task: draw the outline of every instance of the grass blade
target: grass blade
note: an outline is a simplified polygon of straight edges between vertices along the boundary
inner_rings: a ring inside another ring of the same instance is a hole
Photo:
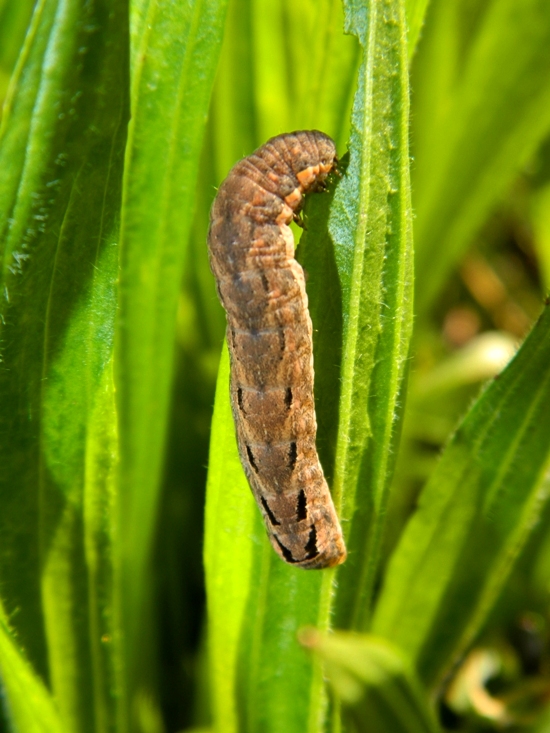
[[[45,1],[37,5],[3,121],[3,134],[0,154],[3,177],[0,195],[0,230],[3,242],[2,297],[3,346],[0,379],[3,482],[0,488],[2,548],[0,574],[6,613],[19,609],[12,623],[38,674],[49,681],[66,729],[84,731],[115,724],[125,718],[116,574],[112,472],[117,455],[111,367],[118,267],[117,237],[128,104],[128,8],[126,2]]]
[[[211,436],[205,526],[205,542],[204,553],[206,573],[209,625],[210,672],[214,718],[224,733],[236,733],[239,729],[237,703],[235,695],[240,644],[250,588],[250,577],[254,544],[263,541],[257,510],[239,459],[229,397],[229,358],[225,346],[219,371]]]
[[[410,521],[392,558],[374,618],[373,631],[397,643],[413,660],[424,682],[433,686],[441,681],[475,638],[504,585],[514,561],[531,534],[547,498],[550,461],[550,414],[547,408],[550,397],[550,311],[548,307],[514,359],[497,380],[493,381],[473,406],[444,452],[439,464],[422,493],[419,508]]]
[[[179,289],[185,264],[206,115],[221,43],[226,0],[195,0],[187,4],[165,0],[147,0],[134,8],[132,67],[132,117],[127,148],[121,230],[120,308],[117,329],[115,372],[121,438],[120,491],[127,518],[121,534],[127,640],[132,669],[137,671],[139,658],[143,674],[149,673],[146,650],[150,639],[142,630],[145,599],[151,597],[149,566],[156,517],[167,424]]]
[[[402,387],[412,325],[412,250],[408,142],[408,80],[404,9],[398,1],[371,4],[367,17],[361,6],[351,3],[346,7],[347,29],[358,36],[364,52],[352,120],[349,167],[336,193],[328,224],[341,288],[343,340],[338,430],[332,489],[346,529],[349,557],[339,573],[336,607],[336,625],[343,628],[367,628],[373,585],[377,571]],[[319,290],[318,298],[326,291],[326,285]]]

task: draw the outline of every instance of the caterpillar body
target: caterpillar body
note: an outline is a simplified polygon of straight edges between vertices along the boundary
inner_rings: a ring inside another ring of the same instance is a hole
[[[241,462],[263,517],[272,546],[284,561],[303,568],[324,568],[342,563],[347,555],[340,525],[314,443],[317,429],[313,392],[312,326],[308,306],[303,269],[294,257],[294,238],[288,225],[293,219],[298,220],[304,194],[323,188],[324,181],[337,162],[335,145],[327,135],[315,130],[283,134],[271,139],[251,155],[238,162],[221,185],[211,209],[208,243],[211,268],[216,279],[219,296],[227,315],[227,337],[231,366],[231,401]]]

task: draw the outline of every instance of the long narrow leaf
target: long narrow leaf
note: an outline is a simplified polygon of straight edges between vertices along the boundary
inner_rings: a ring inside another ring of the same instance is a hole
[[[4,119],[1,150],[0,230],[3,248],[2,291],[2,366],[0,380],[2,474],[0,487],[2,551],[0,558],[1,593],[12,624],[36,671],[50,684],[66,729],[82,731],[123,723],[125,704],[116,558],[116,515],[112,481],[117,449],[111,367],[118,267],[117,241],[124,147],[128,115],[128,6],[124,0],[86,2],[45,0],[39,3],[24,47]]]
[[[262,541],[262,531],[259,527],[256,507],[239,460],[229,398],[229,359],[225,347],[218,375],[215,407],[212,426],[208,481],[208,496],[205,521],[205,546],[204,551],[206,574],[209,626],[210,676],[214,718],[217,725],[216,730],[233,733],[239,730],[237,702],[236,696],[238,659],[250,588],[253,546]]]
[[[226,0],[197,0],[182,4],[167,0],[145,0],[135,8],[132,36],[132,117],[127,148],[121,230],[120,307],[117,331],[115,370],[121,446],[120,479],[121,501],[127,517],[121,536],[126,633],[132,668],[136,672],[141,657],[144,669],[148,636],[140,636],[146,599],[152,595],[148,572],[156,517],[170,395],[178,293],[185,261],[205,122],[221,41]]]
[[[349,557],[339,573],[335,623],[342,628],[365,628],[368,623],[373,586],[377,570],[405,367],[412,325],[412,252],[408,141],[408,72],[404,9],[401,2],[388,2],[370,4],[368,16],[360,4],[349,3],[346,9],[347,29],[358,36],[364,52],[352,119],[349,166],[341,185],[337,189],[328,225],[329,232],[334,242],[335,262],[341,287],[343,340],[338,431],[332,489],[345,523]],[[323,298],[327,288],[321,285],[316,297]]]
[[[439,464],[422,493],[418,510],[411,520],[393,556],[376,611],[373,630],[397,643],[413,660],[423,680],[431,686],[440,682],[472,642],[493,606],[515,559],[533,530],[548,495],[548,471],[550,467],[550,370],[550,311],[548,307],[512,362],[478,399],[445,450]]]

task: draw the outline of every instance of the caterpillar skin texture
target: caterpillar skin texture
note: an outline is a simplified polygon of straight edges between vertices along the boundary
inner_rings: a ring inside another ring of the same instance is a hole
[[[211,268],[215,276],[220,300],[227,314],[227,335],[231,364],[231,401],[241,461],[264,520],[272,546],[284,561],[303,568],[324,568],[342,563],[347,555],[340,525],[316,450],[316,421],[313,392],[312,326],[308,306],[303,269],[294,258],[294,239],[288,224],[298,216],[304,194],[320,189],[337,160],[334,142],[320,131],[300,131],[274,137],[252,154],[236,164],[220,187],[211,210],[208,240]]]

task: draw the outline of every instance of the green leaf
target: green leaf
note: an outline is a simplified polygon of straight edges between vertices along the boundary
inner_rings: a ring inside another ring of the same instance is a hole
[[[346,9],[346,29],[357,34],[364,53],[353,111],[349,168],[336,192],[328,224],[341,291],[342,307],[342,356],[338,427],[332,492],[343,519],[349,558],[339,572],[335,624],[343,628],[367,628],[374,582],[377,574],[389,483],[398,433],[404,375],[412,326],[412,248],[408,140],[408,79],[404,9],[400,2],[372,3],[367,18],[361,4],[349,3]],[[319,290],[311,298],[324,298],[328,283],[319,282]],[[333,338],[328,329],[319,338]]]
[[[150,637],[143,630],[145,602],[151,595],[150,562],[164,452],[172,374],[178,294],[185,264],[206,115],[221,43],[226,0],[196,0],[187,4],[170,0],[144,0],[134,7],[132,35],[132,112],[126,156],[121,234],[120,306],[117,327],[115,374],[121,455],[119,473],[121,501],[126,516],[121,535],[127,647],[132,671],[136,674],[140,658],[142,672],[148,673],[147,650]]]
[[[361,505],[368,506],[371,491],[376,491],[375,552],[378,546],[390,467],[387,457],[393,447],[399,400],[411,326],[412,259],[411,255],[407,133],[408,96],[404,12],[400,3],[388,0],[373,7],[369,38],[361,11],[348,8],[349,22],[365,47],[352,125],[351,161],[341,184],[337,188],[328,220],[331,196],[314,196],[308,207],[308,232],[301,244],[301,257],[310,276],[307,287],[314,321],[317,397],[332,404],[326,410],[320,406],[320,447],[330,452],[325,430],[339,435],[340,452],[335,497],[339,502],[345,491],[353,493],[361,480],[361,492],[350,497],[344,518],[354,521]],[[307,572],[281,563],[270,547],[239,463],[228,396],[228,364],[224,356],[218,384],[210,452],[205,550],[214,708],[219,730],[316,732],[326,713],[326,699],[320,667],[311,663],[297,642],[296,631],[305,624],[328,628],[335,592],[335,571]],[[371,590],[373,575],[363,572],[364,548],[358,533],[351,545],[355,558],[345,582],[346,591],[357,599],[357,612],[360,616]],[[319,393],[318,385],[332,382],[326,389],[337,393],[339,380],[332,361],[342,339],[344,328],[343,394],[340,425],[335,422],[334,397]],[[370,489],[359,470],[367,445],[372,467]],[[377,405],[368,402],[369,387],[384,396]],[[367,413],[371,409],[377,444],[368,442],[371,431]],[[344,449],[347,440],[354,442],[351,452]]]
[[[13,730],[22,731],[26,733],[62,733],[67,729],[63,726],[54,702],[50,694],[42,681],[36,674],[18,645],[13,633],[9,627],[5,613],[0,603],[0,680],[5,691],[5,696],[2,701],[6,706],[6,713]]]
[[[344,712],[355,724],[354,729],[361,733],[436,733],[439,729],[432,712],[426,702],[426,693],[416,678],[410,662],[399,649],[386,640],[374,636],[345,633],[321,634],[312,629],[304,629],[300,636],[303,645],[313,650],[323,663],[323,669],[335,693],[344,706]]]
[[[7,615],[37,674],[49,682],[66,730],[85,731],[123,723],[125,706],[115,537],[114,467],[116,459],[116,436],[111,368],[118,268],[117,238],[128,105],[128,6],[123,0],[90,2],[45,0],[38,4],[25,42],[3,120],[0,161],[3,174],[0,189],[0,234],[2,246],[2,366],[0,377],[1,482],[0,487],[0,586]],[[11,680],[5,681],[8,698]]]
[[[229,397],[229,358],[225,346],[219,370],[211,435],[205,525],[205,539],[204,554],[207,589],[209,628],[210,676],[215,720],[223,721],[223,730],[230,733],[239,729],[236,697],[238,659],[250,586],[254,544],[261,544],[263,539],[258,520],[258,512],[239,460]]]
[[[493,0],[479,22],[471,28],[472,38],[462,39],[458,31],[462,24],[461,5],[447,0],[433,0],[424,41],[417,58],[424,72],[415,78],[419,93],[414,116],[414,180],[415,236],[417,256],[417,298],[419,312],[425,312],[443,287],[453,267],[463,255],[475,234],[516,173],[532,155],[550,128],[550,5],[544,0]],[[466,44],[465,58],[459,54]]]
[[[473,406],[447,447],[436,469],[422,493],[418,509],[411,519],[392,558],[376,610],[372,631],[399,645],[413,660],[422,680],[431,686],[439,684],[475,638],[495,603],[517,556],[534,529],[548,495],[548,471],[550,467],[550,374],[548,367],[550,356],[550,308],[546,308],[537,324],[514,359],[502,374],[492,382]]]

